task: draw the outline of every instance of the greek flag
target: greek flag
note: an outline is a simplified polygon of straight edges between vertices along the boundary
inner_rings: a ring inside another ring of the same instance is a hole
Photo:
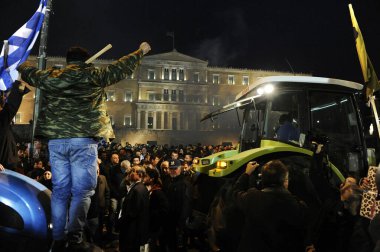
[[[0,90],[6,90],[10,88],[12,84],[18,77],[18,73],[16,69],[18,65],[22,63],[27,59],[34,44],[37,38],[43,22],[45,16],[46,6],[48,0],[41,0],[38,8],[34,15],[18,30],[5,42],[0,55]]]

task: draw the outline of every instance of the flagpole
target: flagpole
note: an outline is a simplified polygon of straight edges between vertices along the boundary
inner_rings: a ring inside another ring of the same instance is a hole
[[[44,19],[41,30],[40,39],[39,51],[38,58],[38,70],[42,70],[46,69],[46,54],[47,46],[48,30],[50,15],[50,13],[52,9],[52,0],[47,0],[46,10]],[[33,122],[32,131],[30,157],[33,158],[34,148],[34,143],[35,131],[37,120],[39,114],[41,103],[41,91],[38,87],[35,90],[35,101],[33,117]]]
[[[173,52],[175,49],[175,35],[173,31],[173,37],[172,35],[173,41],[172,39],[173,47]]]
[[[166,35],[171,37],[172,38],[172,42],[173,52],[175,49],[175,36],[174,31],[172,32],[167,32]]]

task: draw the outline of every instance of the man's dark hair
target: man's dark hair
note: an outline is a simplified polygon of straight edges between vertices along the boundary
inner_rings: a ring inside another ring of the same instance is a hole
[[[66,61],[67,63],[75,61],[78,61],[85,62],[90,56],[87,50],[87,49],[77,46],[73,46],[68,49],[66,56]]]
[[[287,120],[287,122],[291,122],[292,120],[290,115],[288,114],[282,114],[279,119],[279,123],[282,124],[284,124]]]
[[[267,187],[282,187],[287,176],[288,172],[288,168],[279,160],[274,160],[267,163],[263,166],[262,173],[262,183],[264,188]]]

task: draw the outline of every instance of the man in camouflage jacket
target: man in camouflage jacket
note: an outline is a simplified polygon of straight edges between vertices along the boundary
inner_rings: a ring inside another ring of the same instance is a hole
[[[96,68],[91,64],[84,63],[90,57],[86,50],[80,47],[71,47],[68,51],[66,56],[67,66],[62,69],[52,68],[45,70],[39,70],[26,61],[17,68],[24,81],[42,90],[43,103],[37,123],[35,135],[49,139],[49,149],[52,172],[53,191],[51,203],[54,246],[57,250],[66,246],[65,237],[66,216],[69,215],[67,226],[69,246],[70,251],[80,250],[89,245],[83,242],[82,236],[91,197],[96,186],[97,152],[97,143],[95,139],[99,137],[114,137],[109,118],[106,111],[106,97],[104,88],[114,84],[132,74],[143,55],[150,51],[149,43],[143,42],[138,50],[122,58],[103,68]]]

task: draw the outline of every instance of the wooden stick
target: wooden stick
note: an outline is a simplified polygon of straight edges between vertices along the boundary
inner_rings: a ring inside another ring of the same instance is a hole
[[[94,55],[92,57],[85,61],[86,64],[92,63],[95,60],[101,55],[105,53],[107,51],[113,47],[111,46],[113,45],[109,44],[106,46],[101,50]]]

